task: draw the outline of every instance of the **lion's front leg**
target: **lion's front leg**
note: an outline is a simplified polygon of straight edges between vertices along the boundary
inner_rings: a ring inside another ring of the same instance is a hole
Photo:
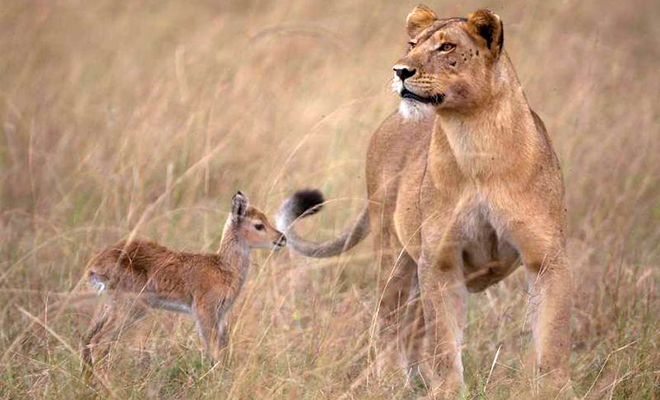
[[[537,373],[541,391],[554,395],[559,392],[570,392],[569,381],[570,325],[570,310],[571,306],[570,289],[570,278],[566,260],[562,250],[554,255],[547,255],[543,261],[526,263],[530,289],[530,296],[529,318],[531,322],[536,353]]]
[[[441,255],[432,260],[427,259],[423,254],[419,264],[419,280],[426,332],[424,361],[422,365],[423,376],[428,379],[426,383],[433,398],[444,398],[453,396],[459,393],[464,388],[463,375],[463,368],[461,356],[462,335],[466,317],[466,290],[459,261],[454,248],[448,247],[442,251]]]
[[[562,232],[550,219],[538,214],[535,220],[518,223],[510,232],[519,250],[528,273],[530,297],[528,321],[531,323],[536,354],[536,371],[539,384],[542,393],[554,396],[559,393],[563,394],[571,392],[569,376],[570,336],[571,287],[570,273],[565,253]]]

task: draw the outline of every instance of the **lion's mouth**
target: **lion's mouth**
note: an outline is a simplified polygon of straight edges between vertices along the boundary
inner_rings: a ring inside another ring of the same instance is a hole
[[[438,94],[428,97],[420,96],[408,90],[404,87],[400,93],[400,97],[414,100],[422,103],[429,104],[434,104],[436,105],[441,103],[444,99],[445,95],[443,94]]]

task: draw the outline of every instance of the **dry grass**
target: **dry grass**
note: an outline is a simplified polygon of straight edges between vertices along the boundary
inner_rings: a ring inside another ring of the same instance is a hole
[[[180,250],[215,250],[232,194],[240,187],[271,214],[287,193],[304,186],[320,187],[334,202],[308,225],[308,235],[327,239],[357,213],[364,197],[363,156],[370,134],[398,102],[388,89],[391,65],[406,47],[402,20],[415,3],[349,1],[223,2],[34,0],[0,3],[0,190],[0,398],[76,398],[93,393],[119,398],[409,398],[400,376],[375,376],[372,369],[373,320],[377,297],[375,260],[368,242],[339,259],[312,261],[293,256],[259,254],[237,310],[228,359],[214,368],[203,360],[191,320],[162,313],[153,316],[145,353],[137,353],[129,339],[119,341],[99,370],[100,384],[87,388],[80,378],[79,340],[99,302],[84,296],[89,290],[80,282],[88,258],[96,250],[133,232]],[[660,4],[656,0],[519,2],[436,2],[431,4],[442,16],[464,15],[480,6],[489,6],[505,19],[506,44],[531,103],[546,122],[565,170],[569,209],[569,250],[576,288],[572,328],[572,375],[576,392],[589,398],[660,399],[660,126],[658,65],[660,60]],[[522,398],[530,386],[523,272],[481,294],[471,296],[464,360],[470,398]],[[48,330],[27,328],[36,321]]]

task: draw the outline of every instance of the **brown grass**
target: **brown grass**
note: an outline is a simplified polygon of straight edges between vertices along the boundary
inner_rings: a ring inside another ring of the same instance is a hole
[[[375,258],[368,242],[341,258],[312,261],[285,254],[260,254],[237,308],[231,346],[225,361],[214,368],[203,359],[191,320],[161,312],[154,315],[144,353],[138,353],[130,340],[120,339],[101,366],[97,384],[87,388],[80,378],[79,340],[99,303],[80,282],[87,260],[96,250],[133,233],[183,251],[210,251],[216,248],[232,193],[241,188],[272,215],[283,198],[300,186],[320,187],[334,202],[307,224],[309,236],[329,238],[358,212],[364,197],[364,153],[370,134],[398,102],[388,89],[392,64],[405,49],[404,17],[416,3],[339,1],[225,2],[33,0],[0,3],[0,213],[0,398],[76,398],[95,393],[114,398],[412,398],[400,376],[373,374],[373,325],[377,296]],[[576,289],[572,328],[572,376],[577,394],[589,398],[660,399],[660,79],[660,4],[655,0],[518,2],[436,2],[430,5],[442,16],[464,15],[484,5],[501,14],[505,24],[506,45],[532,105],[544,119],[564,167],[569,209],[569,251]],[[528,332],[524,317],[527,300],[522,270],[482,294],[471,296],[464,358],[469,398],[524,398],[530,387]]]

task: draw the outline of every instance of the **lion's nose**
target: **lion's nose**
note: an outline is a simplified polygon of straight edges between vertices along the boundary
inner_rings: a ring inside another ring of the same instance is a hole
[[[416,69],[409,69],[406,67],[395,66],[393,69],[398,77],[403,81],[408,78],[413,76],[416,72]]]

